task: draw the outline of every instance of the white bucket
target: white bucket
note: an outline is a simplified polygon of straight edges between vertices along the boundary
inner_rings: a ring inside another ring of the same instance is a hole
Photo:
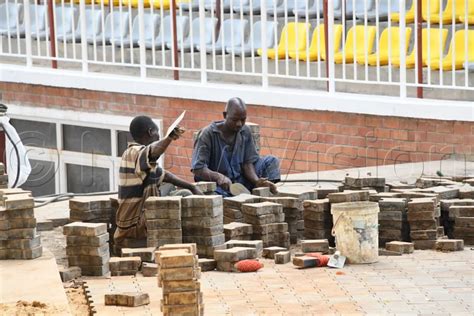
[[[345,203],[331,204],[331,212],[334,224],[332,233],[336,238],[336,246],[343,256],[346,256],[348,263],[373,263],[378,261],[378,221],[379,205],[375,202],[349,202]]]

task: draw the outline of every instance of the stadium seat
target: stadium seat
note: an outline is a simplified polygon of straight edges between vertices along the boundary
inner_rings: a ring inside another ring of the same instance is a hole
[[[282,17],[286,15],[289,16],[293,16],[295,11],[296,12],[304,12],[308,6],[310,8],[315,0],[295,1],[290,1],[292,0],[288,1],[283,1],[280,5],[275,8],[271,7],[267,7],[267,14],[271,16],[273,16]]]
[[[468,6],[470,7],[474,6],[474,0],[447,0],[446,6],[442,12],[437,11],[429,15],[428,15],[423,12],[423,17],[424,21],[430,21],[430,23],[441,23],[445,24],[453,22],[453,15],[455,18],[455,22],[459,21],[459,15],[465,15],[465,5],[466,5],[465,1],[468,1]]]
[[[119,47],[123,46],[124,48],[135,47],[139,46],[140,37],[139,30],[140,25],[139,22],[139,17],[137,14],[133,20],[132,28],[132,32],[128,36],[123,39],[123,44],[121,38],[114,39],[114,45]],[[143,16],[144,29],[144,33],[145,41],[150,40],[158,33],[160,16],[157,14],[145,13]]]
[[[310,46],[309,45],[308,51],[305,49],[297,52],[293,51],[289,53],[290,57],[295,59],[315,61],[320,59],[322,60],[326,60],[325,30],[324,24],[319,24],[314,30]],[[334,25],[334,41],[335,53],[338,51],[341,43],[342,33],[342,25]]]
[[[250,0],[248,0],[246,4],[234,3],[233,4],[232,8],[234,12],[240,14],[242,10],[242,14],[247,15],[251,13],[256,14],[261,14],[262,4],[261,0],[252,0],[252,5],[250,5]],[[273,10],[274,7],[278,7],[282,1],[283,0],[264,0],[266,5],[266,10]]]
[[[120,0],[115,0],[111,1],[107,0],[95,0],[96,5],[97,4],[99,4],[103,3],[105,7],[110,5],[110,3],[115,7],[116,7],[120,6],[120,2],[124,2]],[[90,4],[94,1],[90,0],[86,0],[86,4]],[[79,0],[74,0],[78,2],[79,4]],[[124,5],[123,3],[122,6]]]
[[[168,44],[172,45],[173,41],[172,31],[171,16],[167,15],[162,19],[158,36],[154,40],[150,39],[145,41],[145,48],[150,49],[154,48],[157,49],[166,49]],[[189,18],[186,16],[176,16],[177,40],[179,44],[185,38],[188,33],[189,25]]]
[[[21,18],[23,14],[23,4],[17,4],[13,2],[8,2],[0,4],[0,35],[5,35],[16,36],[16,32],[18,31],[20,25]]]
[[[474,30],[459,30],[455,32],[453,39],[452,38],[448,53],[444,58],[436,59],[431,59],[430,65],[432,69],[436,70],[437,69],[449,70],[456,69],[463,69],[463,64],[467,61],[469,62],[474,61]],[[466,45],[466,39],[467,41],[467,48]],[[467,56],[465,55],[467,50]]]
[[[468,15],[467,17],[464,15],[460,15],[459,17],[459,21],[463,23],[466,23],[467,20],[467,23],[471,25],[474,24],[474,14],[471,15]]]
[[[439,0],[422,0],[422,8],[424,12],[428,15],[434,14],[439,12],[440,4]],[[413,0],[410,8],[406,13],[406,23],[413,23],[415,20],[416,12],[415,5],[415,1]],[[399,22],[400,20],[400,14],[401,13],[397,12],[391,14],[391,20],[394,22]]]
[[[94,10],[90,9],[85,9],[86,29],[86,38],[94,38],[94,36],[98,37],[101,31],[101,27],[102,25],[101,21],[102,17],[102,11],[97,9]],[[75,32],[71,34],[66,34],[64,37],[61,33],[57,35],[58,40],[69,42],[74,42],[78,43],[81,42],[81,31],[80,16],[76,24],[76,28]]]
[[[187,11],[191,10],[192,11],[196,11],[196,13],[199,9],[199,6],[200,0],[178,0],[177,3],[177,7],[182,10]]]
[[[231,0],[217,0],[218,1],[222,1],[221,4],[221,11],[222,9],[224,13],[229,13],[231,10]],[[205,10],[208,11],[215,11],[216,9],[216,4],[217,4],[216,0],[207,0],[205,2]],[[239,1],[243,1],[243,5],[247,3],[247,0],[232,0],[232,5],[236,5],[237,4],[241,2]]]
[[[474,61],[470,62],[465,62],[464,64],[464,68],[468,70],[470,72],[474,72]]]
[[[206,52],[210,54],[214,52],[217,54],[221,54],[225,53],[227,48],[237,47],[241,47],[243,42],[245,44],[245,35],[247,32],[248,22],[247,20],[233,19],[226,19],[222,24],[217,40],[214,44],[208,44],[205,48]],[[197,49],[201,50],[200,45],[197,45]]]
[[[364,12],[365,8],[369,11],[374,7],[374,1],[376,0],[366,0],[368,4],[364,5],[364,0],[356,0],[353,2],[353,0],[345,0],[345,18],[348,19],[353,19],[354,15],[355,14],[359,13]],[[341,19],[342,15],[343,6],[342,4],[340,9],[336,11],[335,10],[334,15],[336,19]],[[354,6],[354,2],[355,2],[355,8]],[[341,3],[344,4],[344,1]]]
[[[254,24],[251,32],[247,42],[243,47],[226,48],[226,53],[232,53],[238,56],[248,56],[257,55],[257,51],[263,47],[262,42],[261,34],[262,28],[262,22],[257,20]],[[266,47],[269,48],[274,46],[274,39],[276,28],[277,23],[268,20],[265,26],[266,38]]]
[[[159,9],[163,8],[165,10],[169,10],[171,6],[171,0],[143,0],[144,6],[144,8],[148,8],[152,6],[152,4],[154,9]],[[139,1],[137,0],[122,0],[122,6],[126,6],[125,7],[129,6],[129,2],[131,3],[131,7],[136,8],[138,8]]]
[[[376,26],[368,26],[358,25],[353,27],[347,32],[346,41],[344,47],[344,51],[340,51],[335,54],[334,58],[334,62],[338,64],[342,64],[345,59],[346,64],[347,63],[357,62],[361,62],[365,63],[365,57],[372,53],[375,41],[376,33]],[[367,48],[366,50],[365,43],[367,39]]]
[[[389,60],[393,60],[395,58],[400,56],[400,46],[401,42],[400,35],[400,31],[399,27],[391,27],[383,30],[379,42],[379,51],[375,53],[371,54],[367,57],[367,63],[372,66],[376,66],[378,61],[381,65],[385,65],[389,64]],[[405,55],[408,50],[412,29],[408,26],[406,29],[405,44],[406,46]],[[357,62],[364,65],[366,60],[361,60]]]
[[[317,0],[313,2],[312,6],[308,8],[308,18],[315,18],[319,16],[322,17],[324,12],[323,0]],[[306,8],[302,9],[304,10],[293,10],[293,14],[301,18],[306,18]],[[334,10],[339,10],[341,5],[341,0],[334,0]]]
[[[269,49],[267,51],[268,58],[273,59],[279,58],[280,59],[286,57],[287,53],[298,50],[306,50],[306,38],[311,26],[309,23],[299,23],[291,22],[285,25],[280,36],[280,40],[276,49],[275,48]],[[263,52],[260,48],[257,53],[261,56]]]
[[[54,11],[55,15],[55,37],[58,39],[62,38],[65,36],[71,36],[73,32],[73,22],[76,23],[77,17],[77,12],[76,8],[72,7],[66,7],[56,6]],[[35,38],[42,39],[49,38],[50,33],[49,30],[49,26],[42,31],[34,35]]]
[[[45,17],[46,13],[46,5],[30,4],[29,8],[31,36],[34,37],[44,31],[46,27],[45,21],[46,21]],[[24,37],[26,33],[24,22],[20,27],[20,31],[19,32],[20,36]]]
[[[106,17],[104,27],[101,34],[95,37],[87,37],[87,42],[90,44],[102,45],[106,45],[111,43],[127,36],[129,32],[129,22],[130,16],[128,12],[117,12],[119,11],[110,13]]]
[[[367,21],[375,21],[378,15],[379,21],[385,21],[388,19],[389,11],[390,13],[399,11],[399,1],[395,0],[390,1],[390,11],[389,9],[389,0],[380,0],[375,2],[371,9],[367,11]],[[364,20],[365,17],[364,12],[360,12],[360,14],[358,10],[356,17],[361,20]],[[378,8],[376,7],[375,3],[378,3]]]
[[[428,29],[422,29],[422,56],[423,66],[427,66],[430,60],[439,59],[442,55],[445,49],[446,41],[448,33],[447,29],[432,28]],[[406,58],[406,68],[414,68],[416,64],[417,56],[417,52],[414,47],[411,54]],[[392,58],[392,64],[400,67],[400,57]],[[428,58],[428,48],[429,50],[429,61]]]
[[[469,0],[468,4],[467,13],[464,9],[466,8],[464,8],[462,12],[456,12],[458,15],[458,20],[463,23],[466,23],[466,20],[468,24],[474,24],[474,2],[473,0]]]
[[[191,48],[194,48],[194,51],[197,51],[197,46],[200,45],[200,22],[199,18],[195,18],[192,22],[191,28],[190,29],[189,34],[183,42],[178,41],[178,50],[181,51],[187,52],[191,51]],[[206,17],[204,22],[205,26],[205,34],[204,41],[206,45],[211,44],[212,42],[212,33],[217,23],[217,18]],[[172,48],[172,43],[165,44],[169,50]],[[192,34],[190,33],[192,29]]]

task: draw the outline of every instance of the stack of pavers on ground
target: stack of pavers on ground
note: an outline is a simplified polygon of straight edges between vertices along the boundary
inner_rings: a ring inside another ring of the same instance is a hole
[[[147,232],[147,247],[153,247],[157,248],[163,245],[181,243],[183,240],[182,223],[181,218],[182,202],[182,198],[178,196],[174,197],[149,197],[144,203]]]
[[[217,186],[215,182],[210,182],[200,181],[193,184],[200,190],[200,191],[206,195],[215,195],[216,193]]]
[[[388,197],[386,198],[382,198],[378,201],[380,212],[378,213],[379,227],[379,246],[384,247],[387,242],[396,241],[410,241],[409,230],[409,226],[407,218],[407,199],[395,197]]]
[[[121,255],[122,257],[131,258],[129,257],[136,258],[140,258],[141,264],[141,271],[143,276],[148,277],[152,276],[156,276],[157,272],[157,266],[155,262],[155,253],[156,247],[147,247],[145,248],[122,248]]]
[[[279,246],[289,249],[290,243],[290,235],[288,231],[288,225],[285,221],[285,215],[283,212],[283,208],[281,204],[269,202],[262,202],[258,203],[248,203],[242,205],[242,211],[245,222],[253,226],[253,240],[263,240],[263,247]]]
[[[116,276],[135,275],[140,269],[142,263],[140,256],[129,256],[127,257],[114,257],[110,258],[109,263],[109,268],[112,276]]]
[[[242,223],[236,222],[232,222],[228,224],[224,224],[224,229],[225,239],[226,241],[233,240],[252,240],[253,234],[253,228],[251,224]]]
[[[107,225],[104,223],[92,223],[74,222],[63,226],[63,232],[66,237],[66,253],[68,260],[69,266],[79,266],[83,276],[106,276],[109,272],[109,264],[110,256],[108,239],[109,241],[109,235],[107,232]]]
[[[344,184],[344,190],[374,190],[378,192],[385,192],[389,191],[389,187],[386,184],[385,178],[373,177],[367,176],[369,177],[345,177]]]
[[[474,202],[472,205],[458,206],[454,205],[449,208],[449,215],[454,221],[453,233],[453,237],[457,239],[463,239],[466,245],[474,245]]]
[[[243,204],[248,203],[256,203],[261,201],[261,197],[254,195],[245,194],[241,194],[237,196],[224,198],[223,202],[224,204],[224,225],[233,222],[243,222],[243,215],[241,209]]]
[[[5,167],[3,163],[0,163],[0,189],[4,189],[8,188],[8,176],[5,172]]]
[[[411,241],[414,243],[415,249],[434,249],[438,237],[441,237],[445,234],[438,229],[439,223],[440,209],[437,197],[428,197],[426,198],[412,198],[408,203],[407,219],[410,227],[410,233]]]
[[[296,244],[299,240],[304,238],[304,231],[303,208],[303,202],[299,198],[293,197],[269,197],[267,198],[262,198],[266,201],[282,205],[284,215],[284,220],[288,225],[288,231],[290,235],[290,244]]]
[[[182,208],[181,212],[182,218],[183,242],[188,243],[195,243],[197,246],[197,253],[200,257],[207,258],[213,258],[215,250],[221,249],[225,249],[225,237],[223,227],[223,203],[222,196],[218,195],[201,196],[194,195],[183,198],[181,201]]]
[[[198,265],[198,257],[196,254],[196,244],[177,244],[175,245],[165,245],[161,247],[156,252],[156,261],[158,268],[158,286],[162,288],[163,296],[161,303],[161,310],[164,316],[179,315],[204,315],[204,306],[199,282],[201,271]]]
[[[40,257],[42,253],[41,239],[36,230],[36,220],[34,216],[34,201],[28,191],[23,191],[20,189],[1,189],[2,193],[0,211],[0,259],[34,259]]]
[[[214,258],[217,264],[217,270],[227,272],[236,272],[235,264],[241,260],[252,259],[256,259],[258,256],[258,249],[254,247],[241,247],[236,244],[230,244],[231,248],[226,249],[222,250],[216,250],[214,254]],[[262,242],[258,241],[260,243],[258,247],[263,251]]]
[[[311,200],[305,200],[303,203],[304,212],[303,210],[304,226],[304,235],[305,239],[328,239],[333,246],[334,244],[334,238],[331,234],[331,230],[333,225],[332,214],[331,216],[330,209],[329,201],[326,197],[325,199]]]

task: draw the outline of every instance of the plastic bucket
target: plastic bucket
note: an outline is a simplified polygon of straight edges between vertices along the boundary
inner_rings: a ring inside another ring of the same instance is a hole
[[[333,221],[334,225],[331,233],[336,237],[336,247],[346,259],[348,263],[373,263],[378,261],[378,219],[379,207],[378,203],[372,202],[349,202],[345,203],[331,204],[331,213],[333,216]]]

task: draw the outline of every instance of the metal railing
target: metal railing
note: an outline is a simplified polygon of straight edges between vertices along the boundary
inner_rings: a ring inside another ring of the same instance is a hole
[[[201,82],[241,83],[259,86],[283,86],[327,90],[331,93],[349,91],[423,97],[424,89],[437,92],[430,97],[449,94],[449,98],[474,100],[474,0],[196,0],[94,0],[52,0],[38,1],[4,0],[0,5],[0,63],[20,63],[30,67],[50,67],[80,70],[85,73],[97,71],[153,78],[165,78],[177,80],[197,80]]]

